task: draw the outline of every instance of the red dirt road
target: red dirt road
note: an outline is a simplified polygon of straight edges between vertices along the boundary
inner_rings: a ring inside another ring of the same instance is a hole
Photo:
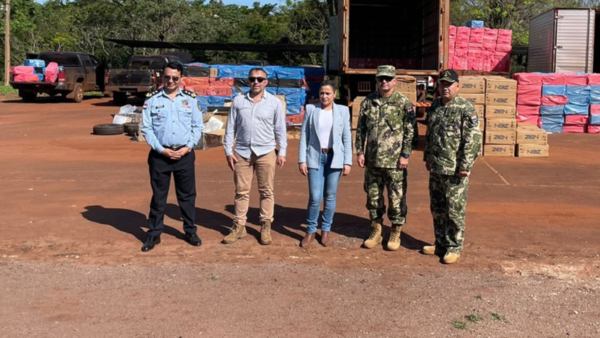
[[[359,248],[369,231],[362,182],[363,171],[357,166],[340,182],[332,248],[298,248],[303,235],[308,195],[306,179],[297,171],[297,141],[290,140],[287,165],[276,173],[276,208],[273,246],[258,245],[258,195],[253,191],[249,216],[250,236],[229,247],[219,243],[231,223],[233,183],[221,148],[197,152],[197,222],[203,245],[197,249],[184,242],[175,195],[172,188],[165,221],[168,227],[161,244],[148,254],[140,252],[151,194],[146,161],[149,148],[145,143],[132,142],[127,136],[91,136],[92,125],[111,122],[110,114],[118,111],[110,99],[91,98],[78,105],[44,97],[30,105],[9,97],[0,103],[0,178],[2,182],[0,232],[0,326],[5,337],[148,337],[241,337],[364,337],[454,336],[459,337],[600,337],[600,174],[600,137],[596,135],[550,135],[550,159],[480,158],[473,171],[469,196],[465,252],[457,265],[443,266],[438,258],[419,255],[418,249],[433,239],[425,170],[420,149],[410,158],[408,198],[409,214],[402,238],[403,248],[397,252]]]

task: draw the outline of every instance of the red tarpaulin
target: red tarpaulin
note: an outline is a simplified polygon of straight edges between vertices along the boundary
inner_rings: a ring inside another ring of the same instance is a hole
[[[565,105],[567,104],[568,100],[567,96],[559,95],[555,95],[553,96],[544,96],[543,95],[541,104],[544,106],[548,106]]]
[[[523,84],[524,85],[542,85],[542,76],[541,74],[531,73],[517,73],[513,75],[513,79],[517,81],[519,85]]]

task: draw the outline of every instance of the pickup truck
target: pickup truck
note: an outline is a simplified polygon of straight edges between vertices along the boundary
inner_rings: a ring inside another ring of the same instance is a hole
[[[26,102],[34,102],[38,93],[46,93],[52,96],[60,93],[64,98],[79,102],[83,100],[84,92],[91,91],[104,91],[105,74],[106,68],[95,56],[89,54],[73,52],[42,52],[35,57],[45,61],[46,65],[53,61],[63,68],[58,74],[57,80],[53,83],[47,82],[19,82],[11,81],[10,85],[19,92],[19,96]]]
[[[161,86],[162,82],[162,74],[164,66],[169,62],[181,62],[177,56],[167,55],[134,56],[129,59],[126,69],[116,69],[110,70],[108,77],[108,83],[106,89],[107,92],[112,92],[114,105],[121,106],[127,104],[128,95],[132,95],[141,98],[145,98],[146,94],[155,90]]]

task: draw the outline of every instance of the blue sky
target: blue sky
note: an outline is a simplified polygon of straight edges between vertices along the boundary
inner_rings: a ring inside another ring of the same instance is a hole
[[[254,2],[258,1],[262,4],[281,4],[285,3],[285,0],[223,0],[223,3],[228,4],[235,4],[240,5],[251,6]],[[37,0],[37,2],[43,3],[47,1],[48,0]]]

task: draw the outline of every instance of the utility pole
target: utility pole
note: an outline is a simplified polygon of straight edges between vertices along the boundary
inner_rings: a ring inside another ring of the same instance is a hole
[[[5,87],[9,85],[10,73],[10,18],[10,0],[6,0],[5,5],[5,66],[4,83]]]

